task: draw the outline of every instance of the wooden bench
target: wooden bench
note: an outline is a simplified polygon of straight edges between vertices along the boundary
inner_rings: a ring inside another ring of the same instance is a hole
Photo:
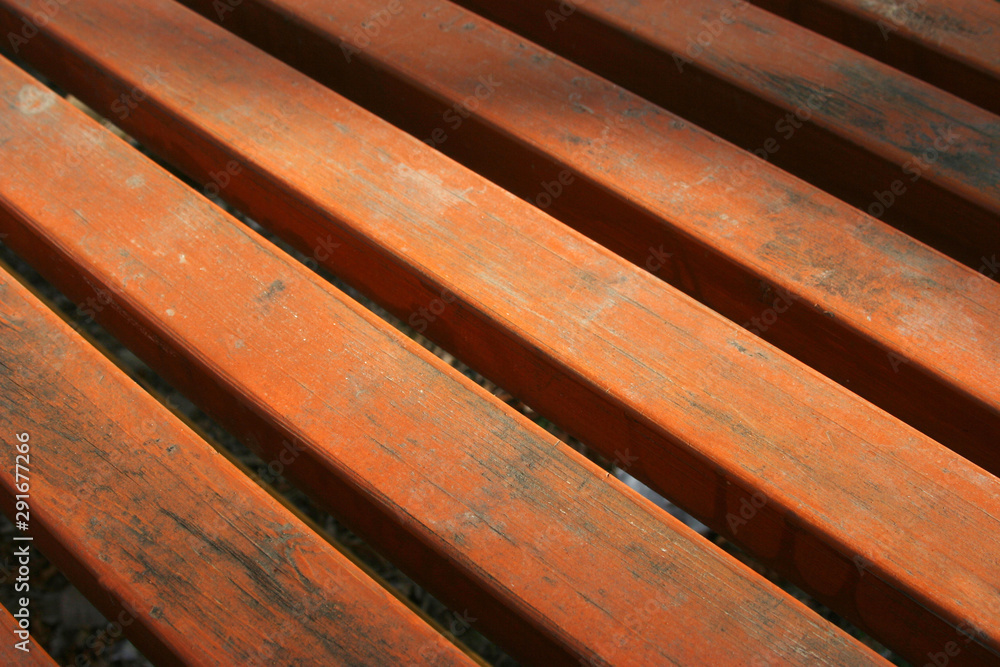
[[[976,104],[994,113],[1000,113],[1000,97],[996,93],[1000,80],[1000,42],[997,38],[1000,10],[996,3],[961,0],[946,3],[909,0],[902,2],[850,0],[752,0],[755,4],[803,25]]]
[[[476,617],[476,628],[527,664],[884,664],[882,658],[499,401],[208,200],[204,193],[226,200],[366,295],[911,662],[986,665],[1000,660],[1000,286],[977,261],[1000,253],[1000,117],[744,3],[608,3],[463,1],[478,12],[437,1],[231,0],[166,0],[0,0],[1,44],[203,186],[199,194],[6,60],[0,60],[0,229],[7,244],[179,390],[441,600]],[[0,441],[13,463],[19,432],[31,435],[31,535],[109,619],[127,615],[126,635],[157,664],[465,664],[481,660],[388,591],[156,401],[6,271],[0,277]],[[941,156],[879,216],[866,215],[865,188],[891,187],[904,165],[942,141]],[[740,13],[698,56],[686,52],[686,38],[723,10]],[[768,132],[819,94],[806,122],[772,152]],[[13,519],[18,488],[5,470],[2,503]],[[889,97],[858,84],[860,73],[895,87]]]

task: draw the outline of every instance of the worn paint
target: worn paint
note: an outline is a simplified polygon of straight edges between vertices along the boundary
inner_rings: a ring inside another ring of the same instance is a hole
[[[981,335],[1000,326],[1000,291],[980,287],[975,275],[867,216],[577,66],[549,55],[543,68],[532,57],[544,51],[455,6],[427,1],[410,9],[433,6],[433,17],[470,17],[484,26],[468,37],[441,35],[432,21],[390,25],[365,49],[366,68],[354,66],[338,56],[337,45],[361,14],[376,7],[353,3],[245,3],[224,24],[424,139],[443,126],[450,137],[438,147],[627,258],[668,281],[926,433],[994,471],[994,435],[1000,428],[1000,387],[988,377],[1000,339]],[[743,51],[725,45],[718,66],[767,103],[786,105],[763,117],[768,135],[753,146],[777,146],[777,157],[794,149],[810,155],[809,125],[842,124],[845,133],[830,150],[842,150],[851,141],[891,151],[899,161],[879,191],[913,175],[902,170],[910,153],[924,154],[952,117],[962,134],[916,183],[921,186],[942,166],[965,176],[964,192],[997,189],[990,143],[1000,130],[965,118],[962,111],[940,112],[941,95],[888,76],[889,68],[847,56],[834,62],[843,72],[817,67],[812,56],[773,58],[771,42]],[[647,6],[627,10],[615,5],[581,9],[554,34],[575,36],[600,63],[620,63],[637,76],[645,70],[626,64],[651,54],[636,51],[631,58],[601,56],[616,27],[633,18],[662,50],[692,21],[681,11],[669,22],[640,20]],[[448,183],[420,183],[426,197],[385,195],[410,191],[412,179],[398,178],[387,188],[370,187],[372,167],[351,169],[365,176],[352,184],[378,204],[372,214],[411,219],[410,235],[427,234],[460,244],[462,240],[434,219],[453,205]],[[763,274],[793,296],[793,312],[763,327],[751,325],[763,313],[752,287]],[[446,111],[474,91],[480,76],[500,74],[506,84],[478,105],[456,131],[444,122]],[[1000,249],[1000,220],[982,230],[988,237],[958,234],[973,250],[976,269],[994,231]],[[725,123],[732,126],[730,106],[706,90],[691,90],[677,99],[707,99],[706,110],[722,110]],[[826,160],[807,160],[836,174],[872,174],[870,169],[841,165],[825,147]],[[529,12],[510,2],[489,5],[511,19],[542,20],[544,12]],[[891,81],[892,105],[879,105],[869,83],[874,76]],[[950,234],[956,220],[972,220],[958,206],[935,208]],[[583,21],[599,32],[577,36],[578,20],[616,13],[614,25]],[[800,109],[812,119],[801,128],[775,122]],[[382,242],[409,255],[415,246],[404,234]],[[896,204],[909,202],[922,212],[932,211],[918,193],[908,191]],[[502,289],[503,277],[486,268],[491,288]],[[399,176],[409,175],[408,159],[396,153]],[[956,305],[971,301],[977,314],[955,313]],[[668,261],[652,261],[651,249],[670,253]],[[722,10],[715,3],[694,14],[703,17]],[[750,39],[733,24],[736,45]],[[212,16],[208,2],[187,2]],[[908,322],[926,322],[915,338]],[[373,76],[385,93],[371,96]],[[570,185],[559,184],[562,172],[573,175]],[[334,199],[342,179],[326,191]],[[939,410],[942,394],[953,408]],[[344,275],[342,266],[332,261],[329,268]],[[415,220],[414,208],[432,219]],[[431,52],[421,46],[431,40],[438,47]],[[764,14],[750,7],[743,18]],[[656,90],[674,90],[657,79]],[[470,186],[452,181],[454,192]],[[935,324],[959,319],[962,326]]]
[[[256,217],[309,244],[322,232],[344,244],[329,263],[400,313],[427,304],[443,286],[462,296],[439,316],[433,333],[560,417],[612,457],[616,449],[634,447],[636,472],[721,529],[744,494],[765,493],[769,503],[737,538],[752,550],[821,591],[836,589],[834,604],[899,644],[919,626],[915,652],[950,634],[964,613],[992,629],[987,610],[997,574],[982,567],[996,550],[995,520],[974,509],[997,503],[974,466],[617,257],[216,28],[183,26],[193,18],[170,3],[144,2],[142,13],[79,0],[62,19],[76,50],[88,44],[116,44],[130,59],[101,62],[127,83],[131,58],[175,63],[171,88],[156,91],[155,107],[136,109],[130,129],[159,150],[185,137],[185,149],[170,154],[196,175],[237,156],[249,169],[227,189],[228,195],[262,213]],[[345,326],[344,311],[313,276],[302,277],[249,234],[235,234],[224,224],[197,230],[198,240],[172,234],[156,218],[144,221],[172,252],[149,256],[151,281],[168,274],[176,292],[228,304],[230,317],[221,324],[196,306],[191,322],[150,322],[199,373],[185,384],[240,432],[257,441],[292,430],[312,447],[308,464],[295,469],[299,482],[329,502],[356,507],[356,520],[384,547],[399,546],[400,535],[385,528],[386,513],[396,517],[414,484],[427,490],[419,508],[418,537],[396,552],[446,594],[476,598],[487,584],[502,580],[521,596],[559,583],[555,572],[531,570],[519,539],[546,517],[555,528],[552,567],[571,553],[576,563],[557,571],[578,586],[599,586],[591,572],[620,569],[586,551],[601,541],[580,537],[604,524],[624,525],[617,495],[597,496],[604,484],[559,461],[557,446],[529,428],[517,438],[506,422],[515,419],[476,390],[384,329]],[[607,631],[608,600],[599,611],[575,594],[532,597],[530,605],[503,593],[502,603],[479,600],[501,618],[507,608],[530,611],[519,636],[505,637],[521,647],[579,641],[551,631],[566,628],[594,642]],[[372,145],[467,197],[436,218],[425,213],[436,201],[395,201],[396,175],[368,162]],[[256,85],[261,124],[292,97],[296,132],[266,146],[256,141],[252,114],[235,129],[218,112],[247,94]],[[99,87],[72,55],[42,41],[38,56]],[[832,549],[830,569],[816,573],[794,558],[801,543]],[[455,532],[455,512],[480,512],[482,531],[463,533],[463,550],[437,536]],[[265,319],[250,298],[280,275],[287,288]],[[231,89],[214,53],[222,44],[246,74]],[[525,474],[519,450],[529,446],[550,457],[538,476]],[[559,482],[577,491],[570,519],[553,515]],[[719,155],[732,149],[701,131],[666,124]],[[938,284],[967,275],[939,256],[928,253]],[[867,576],[857,576],[852,558],[869,553],[874,539],[881,547]],[[161,313],[157,289],[146,289],[131,311]],[[93,263],[119,246],[114,229],[88,256]],[[429,564],[486,562],[479,576]],[[190,93],[210,87],[217,93],[191,116]],[[960,600],[946,582],[957,569],[969,574]],[[809,206],[801,191],[767,214]],[[43,263],[54,247],[36,234],[34,259]],[[196,268],[233,277],[223,286],[207,284]],[[181,273],[171,256],[182,249],[192,265]],[[160,365],[183,382],[192,367]],[[617,93],[586,105],[595,110],[621,99]],[[352,129],[349,136],[327,128],[332,117]],[[402,432],[424,446],[393,447]],[[281,357],[283,364],[260,365],[261,351]],[[243,353],[229,348],[230,335],[247,341]],[[548,617],[529,616],[549,596]],[[372,323],[375,317],[348,305],[351,315]],[[628,518],[652,532],[657,522]],[[844,256],[837,264],[848,268],[860,258]],[[225,289],[230,296],[211,300],[212,289]],[[705,202],[692,196],[683,204],[694,209]],[[724,633],[710,630],[710,650]],[[868,476],[857,475],[858,460],[866,462]],[[252,279],[232,267],[256,268]],[[593,314],[591,328],[573,324]],[[813,221],[792,218],[790,230]],[[554,59],[546,69],[569,71]],[[662,650],[637,643],[631,651]],[[386,496],[395,506],[371,505]],[[786,177],[769,169],[770,183]],[[384,215],[390,206],[409,215]],[[309,332],[300,342],[287,332]]]
[[[11,404],[0,415],[0,426],[5,434],[30,433],[30,495],[32,548],[42,548],[70,578],[151,659],[166,665],[215,665],[404,664],[428,644],[440,655],[437,664],[472,665],[472,661],[219,455],[1,268],[3,290],[0,312],[18,312],[22,319],[14,326],[0,326],[0,394]],[[29,655],[14,657],[9,637],[0,651],[11,665],[51,665],[36,644]],[[16,492],[11,475],[3,475],[0,501],[10,514]],[[0,441],[4,457],[14,460],[14,440],[6,435]],[[152,184],[167,180],[166,174],[146,172]],[[106,181],[101,196],[114,197],[114,182]]]
[[[108,329],[268,460],[281,460],[285,442],[295,443],[296,455],[283,472],[436,594],[478,617],[478,627],[526,658],[573,666],[583,660],[645,664],[764,660],[805,665],[884,664],[877,656],[608,476],[186,187],[123,142],[108,141],[98,154],[112,169],[60,168],[58,143],[37,144],[40,129],[91,125],[80,112],[61,102],[21,123],[1,112],[2,158],[19,155],[10,178],[0,179],[0,229],[18,229],[16,249],[75,299],[94,287],[110,292],[113,304],[95,314]],[[50,521],[73,553],[92,543],[107,545],[98,571],[122,577],[115,589],[132,598],[161,644],[193,663],[230,652],[226,664],[249,664],[258,648],[264,660],[283,651],[335,652],[334,629],[348,630],[339,650],[357,654],[354,664],[397,664],[428,659],[403,619],[390,631],[370,620],[383,606],[350,591],[330,597],[328,579],[341,570],[302,535],[295,542],[267,532],[290,518],[258,516],[268,506],[191,437],[182,437],[170,419],[136,441],[116,437],[121,421],[133,432],[143,428],[142,396],[126,401],[109,395],[104,410],[48,411],[44,424],[78,433],[80,457],[60,457],[58,446],[44,456],[54,465],[93,465],[94,447],[111,448],[99,477],[39,470],[60,503],[80,502],[78,513],[95,519],[68,526]],[[128,382],[95,362],[96,350],[76,351],[65,365],[78,371],[61,382],[39,382],[56,394],[83,394],[95,402]],[[3,394],[25,381],[10,375],[42,366],[43,353],[0,330]],[[202,587],[162,551],[173,548],[218,564],[222,589]],[[217,590],[224,609],[213,598],[204,602],[204,643],[192,642],[194,618],[184,603]],[[142,203],[118,196],[119,174],[142,174],[149,195]],[[81,479],[91,480],[102,511],[57,490]],[[27,76],[0,60],[0,100]],[[648,600],[674,613],[649,613],[637,624],[631,621],[637,603]],[[443,662],[454,661],[456,653],[439,636],[427,641]],[[283,644],[262,645],[254,633],[277,625]],[[622,261],[602,254],[597,259],[660,287]],[[132,237],[146,240],[121,266],[119,251]],[[234,633],[234,616],[251,641],[223,643]],[[24,305],[0,301],[0,314],[27,311]],[[104,375],[106,390],[93,387],[88,368]],[[220,519],[211,531],[199,523],[207,513]],[[584,251],[592,246],[572,237],[564,241]],[[117,521],[142,507],[140,521]],[[90,237],[85,247],[75,241],[85,227]],[[80,430],[79,419],[91,419],[93,432]],[[33,183],[30,193],[16,187],[25,177]],[[158,8],[176,14],[180,8],[161,2]],[[504,195],[505,206],[529,207]],[[154,10],[153,22],[174,31]],[[185,225],[176,225],[176,211],[185,211]],[[366,608],[360,623],[348,614]],[[443,183],[460,176],[442,171]],[[127,280],[140,268],[143,281]],[[187,506],[178,501],[198,491]]]
[[[825,0],[821,3],[798,0],[750,0],[755,4],[952,93],[996,114],[1000,114],[1000,24],[1000,7],[996,3],[971,0]]]

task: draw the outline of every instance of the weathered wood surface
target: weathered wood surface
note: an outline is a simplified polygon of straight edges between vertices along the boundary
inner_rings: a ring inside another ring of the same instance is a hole
[[[0,427],[3,458],[13,464],[19,437],[28,439],[29,529],[32,549],[41,548],[113,623],[112,633],[124,633],[158,665],[224,665],[405,664],[423,652],[436,655],[436,664],[473,665],[472,661],[225,460],[5,272],[0,272]],[[11,473],[0,476],[0,502],[12,517],[17,488]],[[31,611],[40,615],[37,592],[32,597]],[[1,121],[3,139],[10,139],[9,126]]]
[[[905,421],[995,472],[1000,418],[1000,388],[991,371],[1000,353],[1000,288],[848,206],[678,120],[654,106],[454,6],[430,0],[407,1],[397,15],[374,1],[262,2],[249,0],[223,15],[222,25],[246,36],[535,203]],[[225,193],[263,216],[265,192],[256,183],[234,182]],[[282,156],[261,165],[310,199],[309,184],[292,178]],[[164,150],[202,179],[209,178],[194,156],[167,146]],[[146,64],[122,68],[106,63],[126,80],[125,91],[153,58],[143,55]],[[199,125],[222,109],[193,113],[174,104],[174,112]],[[214,142],[228,142],[234,151],[249,151],[232,131],[219,129]],[[371,40],[357,53],[351,50],[367,16]],[[278,101],[254,122],[263,128],[284,109]],[[295,127],[316,127],[316,136],[329,136],[323,125],[295,117]],[[999,241],[989,265],[988,275],[1000,276]],[[400,189],[390,186],[378,198],[406,200]],[[223,73],[215,72],[210,83],[185,85],[225,85]],[[208,2],[186,1],[216,17]],[[340,262],[331,258],[329,269],[344,273]],[[222,170],[227,158],[218,156],[214,170]],[[748,163],[753,168],[749,177],[739,175]],[[409,317],[410,303],[396,314]],[[303,157],[297,170],[314,163]],[[499,84],[491,93],[484,80]],[[580,41],[596,49],[594,38]]]
[[[977,269],[983,256],[1000,250],[1000,168],[995,157],[1000,151],[1000,118],[835,42],[739,0],[612,0],[600,3],[579,3],[568,17],[560,14],[560,0],[459,0],[465,5],[516,28],[525,35],[762,157]],[[549,11],[566,20],[553,24]]]
[[[987,629],[965,655],[993,658],[1000,635],[996,613],[996,511],[1000,481],[667,286],[238,40],[171,3],[147,1],[127,6],[79,0],[56,17],[34,41],[33,60],[50,72],[83,76],[104,52],[115,60],[171,66],[128,116],[143,139],[207,173],[232,160],[239,168],[225,192],[254,200],[259,217],[295,235],[397,311],[426,309],[438,320],[449,320],[447,345],[475,350],[490,369],[508,367],[507,377],[629,469],[895,647],[917,656],[950,640],[963,622]],[[468,394],[435,376],[439,363],[375,367],[400,358],[395,336],[382,356],[368,357],[365,345],[344,337],[319,282],[270,257],[243,257],[257,246],[243,244],[226,268],[205,246],[231,248],[242,236],[224,227],[227,242],[207,243],[203,224],[164,245],[162,231],[138,232],[137,224],[156,224],[76,197],[65,205],[91,221],[102,214],[131,221],[128,231],[109,230],[91,265],[61,252],[57,238],[75,238],[90,228],[75,215],[49,216],[38,202],[68,196],[57,185],[58,164],[21,160],[21,169],[52,189],[46,197],[18,201],[16,208],[58,227],[58,232],[19,227],[12,239],[54,276],[73,267],[113,294],[134,276],[174,275],[170,284],[228,309],[210,313],[185,305],[186,318],[156,287],[142,291],[143,303],[104,310],[103,317],[162,371],[253,443],[274,447],[273,433],[314,446],[290,472],[336,507],[350,506],[369,539],[396,553],[373,497],[322,473],[359,485],[386,480],[402,448],[398,434],[416,431],[430,442],[419,467],[396,476],[386,490],[415,502],[423,521],[454,519],[432,490],[415,499],[412,480],[418,469],[448,490],[483,466],[483,447],[496,447],[499,462],[480,475],[493,480],[498,470],[523,473],[537,457],[521,452],[522,437],[462,414],[425,389],[446,386],[455,405],[469,404]],[[481,581],[461,580],[446,568],[469,552],[425,538],[442,549],[404,549],[403,563],[425,566],[433,588],[474,596]],[[503,510],[534,527],[538,504],[552,512],[530,475],[502,481],[526,485],[523,511]],[[625,512],[602,503],[579,508],[574,520],[598,526]],[[211,319],[231,310],[259,319],[228,338]],[[139,242],[147,268],[119,263],[123,276],[100,263]],[[90,79],[93,103],[116,99],[118,73]],[[256,349],[277,350],[289,375],[261,369]],[[253,277],[234,275],[237,284],[206,285],[202,275],[228,275],[236,267],[257,267]],[[525,570],[491,550],[488,563],[521,580]],[[397,385],[406,397],[389,401],[370,388]],[[163,209],[185,211],[196,204],[166,204],[162,186],[155,193]],[[596,643],[607,629],[597,623],[581,635]],[[353,429],[330,444],[330,423]],[[148,338],[132,321],[169,332]],[[258,293],[259,300],[233,301],[232,291]],[[331,369],[363,369],[362,377],[332,375]],[[72,50],[96,46],[84,66]],[[467,548],[482,534],[494,542],[496,534],[478,525]],[[357,399],[326,398],[335,385]],[[546,460],[534,467],[562,478]],[[535,636],[524,630],[507,639],[527,641]],[[442,442],[473,449],[442,452]],[[205,110],[196,120],[183,113],[192,108]],[[569,486],[587,485],[587,472]],[[90,296],[80,284],[75,298]]]
[[[750,0],[754,4],[802,25],[972,102],[996,114],[1000,114],[1000,4],[990,0]]]
[[[525,660],[578,665],[580,660],[623,664],[786,663],[835,665],[881,663],[878,657],[486,393],[107,132],[6,64],[0,77],[0,159],[12,166],[0,181],[0,224],[9,244],[78,303],[97,303],[95,317],[152,366],[324,505],[336,512],[391,560],[441,598],[478,619],[476,626]],[[410,660],[431,659],[439,644],[408,650]],[[561,243],[591,248],[572,235]],[[88,145],[85,161],[73,149]],[[154,12],[148,18],[170,31]],[[175,535],[164,527],[157,539]],[[527,206],[508,196],[510,206]]]
[[[30,643],[30,650],[26,652],[15,648],[15,643],[23,641],[16,633],[23,630],[14,617],[5,607],[0,606],[0,633],[4,635],[4,640],[0,646],[0,659],[7,665],[15,665],[19,667],[57,667],[57,663],[52,659],[44,649],[40,647],[32,636]]]

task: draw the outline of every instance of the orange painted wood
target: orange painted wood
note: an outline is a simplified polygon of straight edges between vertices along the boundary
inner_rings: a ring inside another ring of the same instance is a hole
[[[614,0],[598,3],[569,3],[577,9],[567,17],[560,13],[560,0],[458,0],[462,4],[516,29],[524,35],[760,156],[977,269],[983,256],[1000,251],[1000,169],[995,158],[1000,151],[1000,118],[819,35],[738,0]],[[553,24],[552,13],[565,20]]]
[[[756,5],[786,18],[961,97],[996,114],[1000,114],[1000,5],[989,0],[750,0]]]
[[[395,563],[441,597],[477,619],[476,626],[527,660],[557,664],[712,664],[766,662],[772,664],[885,664],[875,655],[500,402],[163,171],[133,149],[7,65],[0,76],[0,159],[12,164],[0,182],[0,226],[11,246],[79,303],[105,295],[96,317],[139,355],[322,504],[332,509]],[[172,30],[161,14],[180,10],[162,2],[148,7],[153,23]],[[73,161],[72,149],[91,141],[86,163]],[[589,249],[588,243],[570,235],[559,242]],[[505,195],[507,206],[529,208]],[[410,654],[410,660],[429,659],[426,652]],[[629,267],[604,252],[612,266]],[[717,319],[699,310],[708,327]]]
[[[246,1],[223,15],[222,25],[245,36],[543,208],[888,411],[992,471],[999,472],[996,434],[1000,431],[1000,388],[991,371],[1000,355],[1000,303],[997,288],[883,224],[690,126],[652,105],[454,6],[430,0],[413,0],[398,14],[371,20],[379,30],[362,52],[351,51],[360,24],[380,11],[380,1]],[[233,153],[216,154],[209,163],[174,143],[170,122],[210,126],[209,112],[180,107],[182,96],[170,102],[171,118],[146,119],[141,109],[124,123],[203,181],[222,169]],[[229,185],[224,194],[303,242],[298,247],[313,255],[312,233],[297,231],[287,215],[272,215],[258,180],[275,183],[271,177]],[[103,66],[125,80],[114,88],[126,92],[155,58],[137,53],[132,64],[103,59]],[[278,156],[265,167],[310,199],[319,197],[291,174],[315,163],[306,158],[292,169]],[[387,297],[405,320],[435,295],[412,302],[401,300],[393,284]],[[259,132],[280,121],[286,107],[277,104],[257,120]],[[232,131],[219,127],[213,141],[230,145],[240,161],[249,149],[236,147]],[[189,86],[224,86],[224,73],[217,72]],[[737,189],[733,178],[746,163],[757,171]],[[472,98],[466,121],[451,107]],[[1000,277],[1000,240],[989,273]],[[453,334],[434,325],[427,330],[450,342]],[[486,363],[463,351],[472,366],[487,371]],[[94,75],[83,67],[71,76],[83,82]],[[344,264],[332,258],[327,268],[345,275]],[[391,184],[379,197],[402,199]],[[186,1],[215,16],[208,2]],[[91,102],[104,105],[118,93],[107,93]],[[501,84],[488,96],[483,81]],[[162,124],[157,131],[143,130],[151,121]],[[531,394],[530,405],[546,400]],[[330,133],[316,123],[318,136]]]
[[[14,634],[22,630],[14,616],[4,607],[0,606],[0,633],[5,638],[0,647],[0,660],[7,665],[15,665],[19,667],[56,667],[57,663],[52,659],[44,649],[39,646],[35,639],[31,637],[28,652],[15,648],[15,644],[22,641],[21,637]],[[38,605],[34,604],[32,611],[36,620],[38,617]],[[34,600],[39,599],[35,595]]]
[[[398,310],[424,308],[440,322],[449,346],[477,352],[475,357],[588,438],[603,452],[894,646],[916,656],[950,640],[962,622],[988,628],[984,640],[965,653],[984,661],[996,655],[995,563],[1000,535],[995,529],[999,481],[661,282],[180,7],[150,0],[137,6],[78,1],[31,43],[42,45],[32,58],[48,70],[81,75],[87,70],[57,44],[94,45],[121,60],[170,64],[161,84],[130,114],[146,138],[208,171],[229,160],[239,166],[226,191],[259,192],[254,209],[266,223],[288,220],[305,245]],[[79,237],[87,229],[76,214],[51,217],[41,203],[84,176],[63,176],[47,156],[17,165],[49,194],[18,197],[9,240],[81,301],[91,296],[90,283],[117,294],[137,274],[154,281],[136,305],[106,308],[98,315],[158,368],[265,453],[276,432],[316,447],[288,472],[353,518],[371,540],[423,570],[433,589],[475,597],[477,584],[448,573],[447,563],[477,556],[519,578],[527,575],[508,553],[434,552],[385,529],[385,519],[347,484],[333,484],[356,468],[387,483],[376,493],[415,499],[421,519],[454,520],[449,500],[413,491],[416,471],[393,473],[401,448],[423,457],[415,468],[450,490],[467,477],[530,485],[523,497],[539,496],[525,469],[562,478],[563,473],[519,450],[522,436],[456,410],[470,400],[465,392],[442,404],[421,393],[443,384],[427,367],[372,366],[399,358],[393,347],[377,356],[342,332],[310,277],[290,287],[289,266],[240,250],[225,267],[205,247],[230,247],[206,240],[201,226],[179,238],[134,228],[146,219],[111,206],[82,215],[92,226],[99,213],[130,222],[128,228],[65,250],[93,247],[94,256],[66,255],[59,239]],[[171,274],[171,288],[214,304],[212,314],[188,305],[186,318],[176,318],[180,301],[155,283],[162,272]],[[528,533],[555,522],[538,518],[535,505],[511,510],[507,495],[498,513],[528,522]],[[210,318],[249,309],[257,317],[233,335]],[[602,504],[581,511],[574,520],[598,525],[623,511]],[[258,347],[284,358],[289,375],[261,368]],[[115,260],[122,247],[142,249],[144,269]],[[116,99],[107,78],[92,80],[91,100]],[[338,388],[357,398],[320,401],[313,394]],[[201,274],[233,276],[226,285],[206,285]],[[330,424],[355,429],[330,444]],[[196,101],[205,113],[194,120],[180,113]],[[388,400],[377,390],[396,386],[405,397]],[[580,634],[599,643],[600,623]],[[276,297],[284,308],[256,312]],[[525,642],[533,636],[519,631],[507,640]],[[25,152],[16,142],[7,142],[12,155]],[[89,282],[73,283],[74,266]],[[493,495],[473,480],[471,492]],[[558,502],[535,500],[549,512]],[[85,211],[75,196],[69,210]],[[236,272],[256,267],[254,278]],[[585,474],[569,488],[588,484]]]
[[[41,548],[110,620],[157,665],[404,664],[424,650],[437,656],[435,664],[472,665],[472,661],[225,460],[5,272],[0,273],[0,449],[12,467],[20,438],[28,437],[29,530],[31,549]],[[0,482],[3,510],[12,517],[18,486],[7,471]],[[31,609],[39,615],[36,592]],[[11,137],[5,123],[3,139]]]

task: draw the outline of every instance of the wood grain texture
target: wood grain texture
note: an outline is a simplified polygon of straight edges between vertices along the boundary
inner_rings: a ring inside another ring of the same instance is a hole
[[[524,35],[764,158],[975,268],[1000,246],[1000,172],[994,156],[1000,151],[1000,118],[839,44],[739,0],[618,0],[578,5],[575,11],[552,28],[549,11],[559,15],[560,0],[459,0],[464,5],[516,29]],[[897,180],[899,196],[890,191]]]
[[[743,153],[601,79],[455,6],[431,0],[411,0],[394,16],[378,1],[246,2],[223,16],[223,24],[536,204],[847,387],[996,473],[996,433],[1000,432],[1000,389],[990,371],[1000,353],[1000,300],[997,286],[852,208]],[[255,215],[263,216],[259,190],[236,183],[226,191]],[[194,158],[167,147],[162,149],[199,178],[208,178]],[[174,104],[174,112],[202,125],[208,112],[195,114]],[[186,0],[209,16],[219,18],[208,1]],[[371,42],[346,60],[359,33]],[[754,172],[736,189],[734,180],[748,163]],[[105,66],[126,78],[125,89],[135,77],[109,61]],[[609,59],[631,69],[639,54]],[[238,150],[231,131],[216,137]],[[372,38],[359,32],[362,24],[378,27]],[[494,81],[499,85],[488,96],[483,81]],[[602,35],[580,40],[590,49]],[[401,197],[391,186],[379,197]],[[332,259],[329,269],[343,273],[340,263]],[[314,250],[307,242],[299,246],[308,256]],[[300,192],[307,186],[286,176]],[[223,85],[222,75],[212,77],[212,85]],[[484,369],[480,361],[468,356],[471,365]],[[732,109],[719,98],[718,109]],[[266,129],[268,113],[257,125]],[[406,319],[412,311],[395,311]]]
[[[49,24],[32,58],[49,71],[82,75],[97,63],[57,49],[58,44],[93,45],[141,66],[170,65],[159,86],[130,114],[145,140],[208,171],[237,157],[245,170],[226,189],[252,196],[261,219],[293,230],[307,245],[328,239],[338,243],[329,261],[398,311],[427,306],[449,324],[446,346],[472,350],[489,370],[504,368],[508,379],[629,469],[882,638],[915,656],[951,639],[963,621],[988,628],[984,641],[965,653],[982,661],[996,653],[997,503],[999,481],[664,284],[242,42],[173,4],[149,1],[129,6],[80,0]],[[194,202],[175,203],[164,188],[139,188],[132,197],[154,197],[185,229],[163,231],[158,218],[79,197],[81,173],[54,179],[64,168],[45,152],[33,161],[21,156],[17,167],[48,194],[8,198],[10,241],[80,300],[90,296],[88,283],[132,299],[137,277],[154,282],[141,290],[144,301],[98,314],[152,364],[263,451],[278,451],[275,435],[316,445],[292,470],[299,482],[354,519],[369,539],[423,572],[435,590],[506,608],[496,589],[481,590],[474,566],[463,581],[447,564],[469,558],[456,544],[427,536],[412,544],[385,527],[384,512],[372,497],[419,508],[421,522],[446,521],[474,550],[497,539],[467,513],[460,523],[434,488],[451,490],[468,477],[513,484],[515,491],[500,495],[470,482],[504,524],[516,517],[530,536],[540,529],[532,518],[561,504],[542,497],[528,471],[565,478],[548,445],[528,454],[505,412],[485,403],[505,427],[455,410],[473,399],[435,375],[439,362],[411,365],[409,349],[387,333],[346,339],[328,290],[219,223],[226,242],[204,240],[215,219]],[[600,526],[627,512],[606,499],[579,509],[573,520]],[[475,553],[489,562],[490,581],[526,576],[514,556]],[[77,238],[104,216],[130,223],[64,249],[60,239]],[[90,100],[115,99],[113,76],[91,80]],[[172,290],[214,304],[208,313],[157,283],[166,272]],[[408,443],[420,465],[391,474]],[[258,348],[285,360],[282,369],[261,367]],[[597,643],[607,629],[597,623],[579,635]],[[366,341],[391,341],[381,356],[369,356]],[[515,512],[497,498],[521,498],[528,506]],[[573,473],[568,489],[588,486],[586,473]],[[505,638],[516,644],[536,638],[526,630]],[[207,284],[202,274],[229,276],[226,284]],[[404,397],[387,399],[378,389],[396,386]],[[741,523],[750,499],[764,505]],[[233,325],[215,323],[228,312],[240,313]],[[179,112],[204,107],[196,122]],[[62,215],[51,214],[55,197],[63,197]],[[437,386],[453,392],[451,402],[435,395]],[[12,139],[5,150],[26,152]],[[326,395],[339,386],[348,397]],[[115,167],[125,183],[130,169]],[[248,277],[235,267],[258,269]]]
[[[15,648],[14,644],[23,640],[13,633],[22,630],[13,615],[4,607],[0,605],[0,631],[5,639],[0,645],[0,657],[4,664],[20,667],[56,667],[57,663],[49,655],[32,637],[30,641],[30,650],[26,652]],[[38,614],[36,605],[34,614]]]
[[[0,182],[0,224],[11,245],[76,301],[107,295],[96,317],[148,363],[324,505],[334,511],[405,571],[447,602],[478,619],[475,628],[496,638],[525,660],[558,664],[721,664],[725,663],[880,664],[879,658],[467,380],[111,135],[7,65],[0,77],[0,155],[13,166]],[[67,162],[65,153],[87,136],[92,141],[86,164]],[[433,662],[434,646],[409,653],[409,660]]]
[[[436,664],[471,665],[475,664],[221,457],[5,272],[0,273],[0,423],[3,459],[14,461],[16,434],[29,434],[30,529],[32,548],[41,548],[114,624],[158,665],[402,665],[424,651],[438,656]],[[11,474],[2,475],[3,510],[12,516],[16,490]]]
[[[786,18],[974,103],[995,114],[1000,114],[1000,4],[986,0],[750,0],[753,4]]]

